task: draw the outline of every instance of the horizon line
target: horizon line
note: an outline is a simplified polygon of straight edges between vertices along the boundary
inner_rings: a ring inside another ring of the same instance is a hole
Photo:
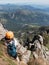
[[[44,6],[48,6],[49,4],[45,5],[41,4],[37,4],[29,3],[0,3],[0,5],[8,5],[6,4],[11,5],[9,4],[13,5],[11,4],[16,5],[37,5]]]

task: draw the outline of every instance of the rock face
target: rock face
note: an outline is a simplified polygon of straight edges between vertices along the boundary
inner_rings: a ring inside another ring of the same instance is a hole
[[[49,51],[47,47],[46,47],[42,44],[40,44],[38,40],[35,40],[34,42],[36,49],[35,51],[32,51],[33,59],[34,59],[34,64],[32,62],[33,62],[32,60],[31,63],[33,64],[29,64],[31,65],[37,65],[35,64],[40,65],[49,65]]]
[[[49,52],[48,48],[46,48],[43,44],[42,42],[42,44],[37,40],[35,40],[34,43],[36,50],[34,51],[32,51],[32,56],[33,58],[29,61],[28,65],[49,65]],[[4,28],[2,24],[0,22],[0,40],[4,37],[7,30],[5,29]],[[20,65],[27,65],[25,64],[21,62]],[[0,59],[0,60],[2,63],[2,59]],[[3,64],[1,63],[0,64],[3,65],[4,65],[4,62]],[[5,65],[8,64],[6,63],[5,63]],[[26,57],[28,57],[27,55]],[[21,50],[21,49],[20,48],[20,50]],[[23,49],[22,48],[22,50],[23,50]],[[5,56],[6,56],[6,55],[5,54]],[[10,58],[9,57],[9,59],[10,59]],[[12,61],[13,61],[13,60],[12,59]]]
[[[49,65],[49,49],[47,47],[44,46],[44,44],[43,44],[43,37],[42,37],[40,35],[41,39],[39,37],[35,37],[34,41],[32,42],[32,44],[30,43],[30,45],[32,45],[32,57],[31,57],[31,60],[29,61],[28,65]],[[39,39],[40,39],[40,40]]]
[[[4,28],[2,24],[0,22],[0,40],[4,37],[7,30],[5,29]]]
[[[44,44],[41,45],[38,40],[35,40],[34,45],[35,43],[36,49],[37,50],[33,51],[33,56],[34,54],[35,59],[42,58],[47,61],[49,61],[49,52],[48,48],[43,45]]]

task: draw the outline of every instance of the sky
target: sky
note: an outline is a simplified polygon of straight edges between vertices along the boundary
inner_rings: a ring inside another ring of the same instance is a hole
[[[4,4],[8,3],[15,4],[33,4],[44,5],[49,5],[49,0],[0,0],[0,4]]]

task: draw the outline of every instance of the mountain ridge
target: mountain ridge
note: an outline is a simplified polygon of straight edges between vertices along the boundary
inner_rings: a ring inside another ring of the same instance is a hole
[[[34,25],[35,27],[38,26],[49,26],[49,13],[42,10],[43,9],[33,8],[35,7],[28,5],[30,6],[26,5],[20,5],[22,6],[18,5],[20,6],[16,5],[18,6],[14,5],[10,5],[9,4],[5,5],[0,5],[4,8],[1,9],[0,7],[0,21],[4,26],[6,28],[9,30],[19,30],[23,29],[22,25],[23,27],[23,24],[25,29],[28,29],[28,26],[30,29],[30,25],[32,29]],[[27,23],[27,28],[25,28],[25,26]]]

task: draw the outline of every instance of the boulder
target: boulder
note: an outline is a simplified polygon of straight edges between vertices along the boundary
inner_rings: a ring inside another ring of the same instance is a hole
[[[5,29],[1,23],[0,24],[0,40],[4,37],[7,30]]]

